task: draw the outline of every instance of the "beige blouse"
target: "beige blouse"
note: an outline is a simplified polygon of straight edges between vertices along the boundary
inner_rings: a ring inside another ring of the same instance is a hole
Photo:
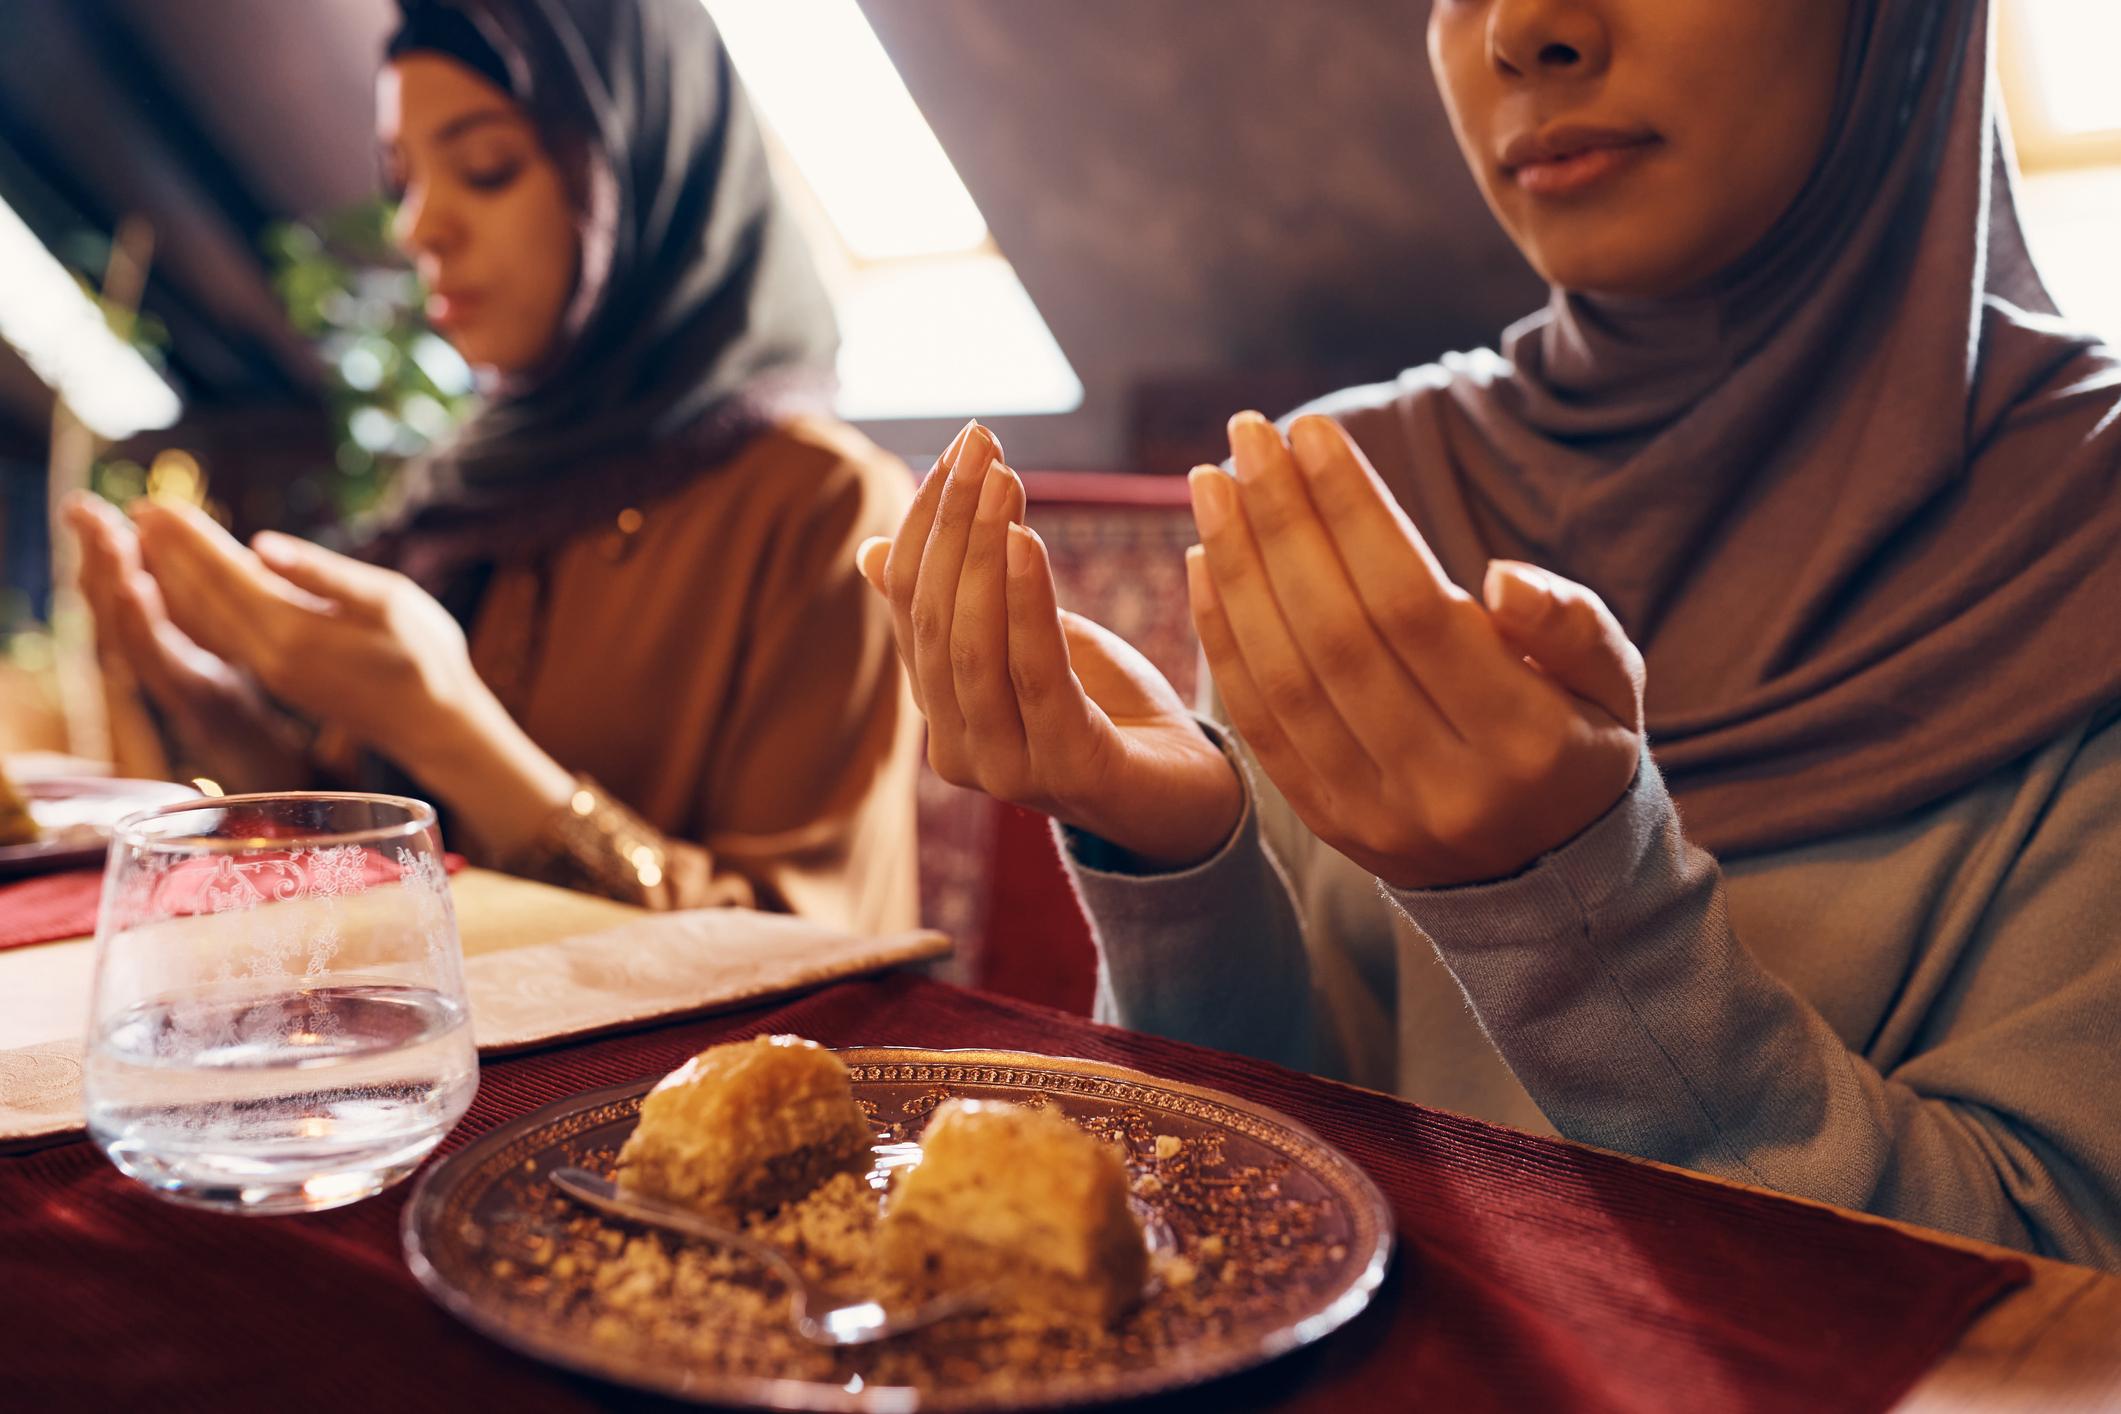
[[[469,633],[474,665],[529,736],[578,778],[580,787],[522,855],[494,862],[513,871],[660,909],[732,905],[791,912],[863,933],[907,928],[917,923],[914,812],[919,730],[894,651],[889,614],[856,573],[855,548],[866,536],[894,532],[913,489],[906,467],[842,424],[803,419],[757,438],[730,461],[664,499],[627,509],[533,561],[497,568]]]

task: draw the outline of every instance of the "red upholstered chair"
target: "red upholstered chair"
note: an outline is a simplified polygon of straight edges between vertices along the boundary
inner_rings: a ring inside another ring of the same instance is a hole
[[[955,970],[965,981],[996,992],[1087,1014],[1094,984],[1094,955],[1089,933],[1059,861],[1046,818],[949,785],[923,769],[920,809],[923,910],[928,921],[958,939]],[[1197,648],[1187,607],[1182,554],[1196,539],[1183,478],[1089,473],[1026,473],[1030,520],[1050,549],[1062,605],[1101,622],[1134,644],[1191,700],[1197,671]]]

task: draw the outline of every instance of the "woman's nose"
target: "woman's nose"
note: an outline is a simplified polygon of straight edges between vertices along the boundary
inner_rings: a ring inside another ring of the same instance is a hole
[[[443,202],[437,201],[431,191],[416,187],[407,193],[395,213],[392,224],[392,236],[398,246],[410,258],[447,255],[460,238],[460,228]]]
[[[1495,0],[1489,13],[1488,42],[1490,59],[1498,70],[1513,77],[1587,76],[1604,71],[1610,59],[1610,35],[1596,0]]]

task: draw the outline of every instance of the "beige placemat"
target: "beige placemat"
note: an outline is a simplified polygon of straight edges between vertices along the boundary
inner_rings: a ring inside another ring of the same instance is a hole
[[[491,916],[464,917],[466,983],[474,1030],[482,1055],[504,1052],[694,1013],[731,1008],[836,980],[948,954],[950,941],[940,933],[921,931],[860,939],[787,916],[731,909],[655,914],[532,886],[542,892],[617,911],[619,924],[575,936],[534,938],[518,933],[513,946],[493,928]],[[4,977],[15,1024],[0,1039],[24,1042],[0,1050],[0,1149],[30,1147],[76,1134],[83,1126],[80,1094],[82,1045],[79,1018],[85,1016],[91,950],[85,942],[18,950],[22,960]],[[52,1036],[25,1036],[23,1031],[39,1013]],[[21,985],[36,986],[44,1006],[32,1009]],[[503,890],[512,913],[522,896]],[[580,910],[608,924],[612,915]],[[459,888],[460,914],[470,901]]]
[[[451,891],[465,959],[604,931],[652,914],[638,907],[473,867],[451,877]],[[93,961],[92,941],[85,938],[0,950],[0,1053],[49,1042],[77,1040],[85,1026]]]

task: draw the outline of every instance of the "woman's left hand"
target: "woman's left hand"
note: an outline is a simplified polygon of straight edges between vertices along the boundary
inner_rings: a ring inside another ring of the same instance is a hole
[[[1487,881],[1514,874],[1596,822],[1630,787],[1642,749],[1642,658],[1600,600],[1589,590],[1528,565],[1497,560],[1488,569],[1484,606],[1451,584],[1414,527],[1337,422],[1315,415],[1297,419],[1288,440],[1258,413],[1242,413],[1229,424],[1236,479],[1211,466],[1191,473],[1194,508],[1203,543],[1188,553],[1188,577],[1195,623],[1229,718],[1298,815],[1321,838],[1392,886],[1428,888]]]
[[[292,537],[266,532],[247,549],[202,512],[189,506],[147,503],[133,509],[144,564],[160,587],[172,621],[200,645],[248,672],[275,698],[317,723],[338,726],[359,742],[419,776],[432,761],[462,747],[472,715],[489,694],[471,666],[464,631],[441,605],[404,576]]]

